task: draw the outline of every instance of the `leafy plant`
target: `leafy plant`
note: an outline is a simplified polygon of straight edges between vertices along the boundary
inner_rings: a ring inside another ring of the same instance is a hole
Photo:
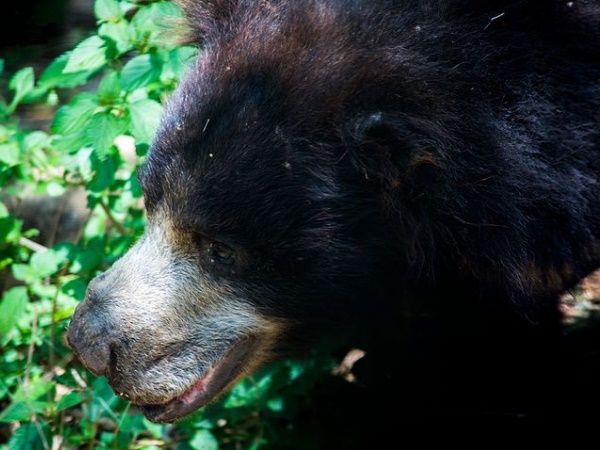
[[[162,102],[171,93],[195,55],[196,48],[178,45],[166,32],[169,22],[182,16],[179,7],[168,1],[140,1],[96,0],[94,8],[98,29],[71,50],[57,57],[38,76],[30,66],[10,75],[6,96],[0,96],[0,179],[4,203],[0,203],[0,267],[2,271],[0,309],[0,425],[0,449],[110,448],[115,449],[151,448],[218,449],[296,448],[303,430],[296,416],[311,403],[309,394],[321,377],[333,368],[333,359],[325,352],[304,363],[286,361],[270,367],[254,377],[242,381],[228,396],[218,403],[171,427],[150,423],[127,402],[115,396],[103,378],[97,378],[76,365],[63,337],[75,306],[83,299],[88,281],[122,255],[141,233],[145,223],[141,191],[134,172],[144,160],[162,111]],[[56,200],[74,190],[84,190],[88,206],[75,238],[45,245],[35,241],[36,229],[25,229],[24,221],[7,208],[15,198],[26,201],[24,194]],[[54,109],[53,121],[47,131],[25,129],[19,122],[20,110],[28,104],[43,104]]]

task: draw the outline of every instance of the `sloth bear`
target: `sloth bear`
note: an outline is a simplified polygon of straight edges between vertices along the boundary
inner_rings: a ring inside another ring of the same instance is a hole
[[[370,398],[383,398],[408,415],[482,412],[507,417],[538,417],[554,406],[557,384],[564,373],[558,296],[600,265],[600,3],[596,0],[499,1],[453,0],[191,0],[182,3],[189,23],[189,37],[202,48],[196,61],[170,99],[140,177],[148,219],[145,235],[110,270],[94,279],[73,317],[67,336],[73,351],[92,373],[105,376],[115,391],[139,406],[152,421],[172,422],[208,404],[241,379],[271,361],[303,351],[335,333],[351,333],[366,353],[364,374],[378,388],[378,380],[395,380]]]

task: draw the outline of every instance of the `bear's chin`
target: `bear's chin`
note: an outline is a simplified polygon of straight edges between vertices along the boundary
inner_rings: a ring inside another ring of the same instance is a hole
[[[221,395],[228,391],[240,378],[246,374],[250,362],[258,347],[258,339],[254,336],[246,336],[233,344],[227,351],[222,358],[199,379],[194,382],[183,392],[166,403],[162,404],[148,404],[138,403],[138,406],[146,418],[153,422],[164,423],[171,423],[188,415],[202,407],[214,401]]]

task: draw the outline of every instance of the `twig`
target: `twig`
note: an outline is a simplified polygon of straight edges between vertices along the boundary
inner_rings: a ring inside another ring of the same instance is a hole
[[[45,243],[50,247],[55,243],[58,232],[61,219],[62,215],[67,207],[67,204],[70,198],[70,192],[66,192],[61,200],[58,211],[55,215],[54,219],[50,225],[50,231],[48,234],[48,241]]]
[[[125,228],[117,221],[108,207],[103,200],[99,200],[99,203],[102,208],[110,221],[120,234],[124,235],[128,234]]]
[[[70,261],[65,264],[65,265],[59,272],[56,276],[56,281],[55,285],[56,289],[52,302],[51,319],[51,323],[49,335],[50,344],[49,349],[49,365],[50,369],[54,374],[55,364],[55,331],[56,323],[55,319],[56,313],[58,309],[58,299],[62,283],[63,276],[65,276],[70,266]]]
[[[27,357],[27,361],[25,371],[23,385],[24,383],[24,391],[27,391],[29,384],[30,373],[30,369],[32,364],[35,342],[35,338],[37,331],[37,313],[35,309],[33,311],[31,336],[31,340],[29,344]]]
[[[19,240],[19,244],[35,252],[39,252],[43,251],[48,250],[48,247],[47,247],[29,239],[24,237],[20,237]]]

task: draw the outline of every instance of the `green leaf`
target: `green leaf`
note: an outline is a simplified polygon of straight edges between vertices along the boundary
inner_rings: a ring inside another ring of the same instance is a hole
[[[50,141],[49,136],[45,132],[39,131],[35,131],[27,134],[24,140],[25,148],[28,150],[40,149],[44,148],[48,146]]]
[[[61,397],[58,401],[56,405],[56,410],[59,411],[69,408],[81,403],[83,400],[79,392],[73,392],[68,394]]]
[[[128,127],[128,122],[126,118],[116,116],[109,112],[101,112],[93,115],[89,121],[87,128],[88,141],[91,143],[100,158],[104,158],[113,144],[116,137],[121,134],[127,131]]]
[[[4,218],[9,216],[9,212],[5,204],[0,201],[0,218]]]
[[[70,103],[59,108],[54,118],[51,129],[55,133],[65,135],[73,134],[81,130],[88,122],[98,105],[95,95],[88,93],[82,93],[74,98]]]
[[[242,379],[232,390],[224,403],[224,407],[228,409],[246,406],[257,401],[265,395],[265,393],[272,384],[272,374],[268,373],[257,379],[251,378]]]
[[[190,447],[195,450],[218,450],[219,446],[218,442],[215,436],[208,430],[204,429],[199,429],[194,435],[192,439],[189,443]]]
[[[46,193],[51,196],[53,197],[57,197],[64,194],[67,190],[67,186],[61,183],[54,181],[52,182],[48,182],[45,187]]]
[[[4,70],[4,59],[0,59],[0,74],[2,74]]]
[[[36,375],[31,377],[28,384],[20,384],[13,397],[13,402],[31,402],[39,399],[44,396],[55,386],[55,382],[45,379],[39,374],[34,374]]]
[[[44,442],[35,423],[22,423],[13,433],[8,442],[8,450],[23,450],[44,449]]]
[[[141,42],[147,40],[150,47],[170,48],[174,48],[178,46],[172,32],[174,23],[182,18],[183,14],[181,8],[172,2],[156,2],[145,8],[139,10],[132,19],[131,23],[136,32],[137,40]]]
[[[93,148],[89,147],[85,147],[77,151],[75,158],[75,163],[77,168],[84,180],[88,181],[92,179],[93,175],[92,161],[91,160],[94,153]]]
[[[18,220],[13,217],[8,216],[6,217],[0,217],[0,242],[15,242],[19,240],[21,233],[22,221]]]
[[[70,54],[65,68],[63,69],[63,73],[67,73],[83,71],[92,71],[101,68],[106,62],[106,43],[100,36],[91,36],[78,44]]]
[[[57,93],[56,91],[52,89],[48,94],[47,98],[46,99],[46,105],[54,107],[54,106],[58,106],[59,102],[59,98]]]
[[[162,62],[157,55],[143,54],[132,58],[124,67],[121,75],[124,89],[131,92],[138,88],[146,86],[152,82],[158,80],[162,71]]]
[[[94,70],[87,70],[64,72],[64,70],[68,62],[72,52],[67,52],[54,59],[48,67],[41,74],[38,84],[49,90],[56,87],[65,88],[72,88],[85,84],[94,72]]]
[[[74,134],[63,136],[56,135],[53,139],[53,148],[61,152],[75,153],[80,151],[84,149],[84,148],[88,148],[89,144],[85,130],[81,130]]]
[[[163,435],[164,431],[164,427],[160,424],[154,423],[143,417],[142,424],[145,429],[155,438],[159,438]]]
[[[168,55],[168,59],[170,67],[177,79],[181,79],[183,75],[193,62],[197,54],[197,49],[193,47],[189,46],[181,46],[170,51]]]
[[[15,94],[9,108],[12,111],[27,94],[33,90],[34,86],[34,72],[32,67],[25,67],[14,74],[9,83],[9,88],[15,91]]]
[[[17,165],[20,161],[21,151],[19,147],[16,142],[11,142],[4,144],[0,144],[0,162],[7,166],[11,167]]]
[[[131,30],[127,23],[123,20],[116,22],[108,22],[101,25],[98,31],[99,35],[106,39],[113,41],[120,56],[134,48],[133,38]]]
[[[101,192],[109,188],[115,179],[116,173],[119,167],[119,162],[116,155],[110,153],[103,157],[96,152],[92,154],[92,166],[95,172],[95,176],[88,186],[88,189],[93,192]]]
[[[96,16],[99,20],[108,21],[112,21],[117,20],[123,16],[123,13],[121,9],[117,0],[96,0],[94,7],[94,12]]]
[[[151,144],[159,124],[162,113],[162,106],[156,101],[149,99],[144,99],[131,103],[129,107],[131,117],[132,131],[137,143],[144,143]]]
[[[60,254],[51,249],[47,250],[35,252],[30,259],[30,266],[34,275],[39,278],[45,278],[57,272],[64,261]]]
[[[0,335],[5,335],[18,323],[20,319],[26,312],[26,307],[29,302],[29,298],[26,287],[22,286],[18,286],[10,289],[5,294],[3,298],[0,302]]]
[[[67,295],[81,302],[84,299],[86,290],[87,289],[87,285],[86,281],[80,278],[76,278],[65,283],[61,286],[61,291]]]
[[[10,89],[15,90],[16,95],[24,95],[34,87],[34,73],[32,67],[25,67],[14,74],[9,83]]]
[[[99,236],[94,236],[89,242],[87,247],[75,255],[74,254],[72,264],[70,269],[72,273],[79,273],[94,270],[99,268],[103,261],[103,257],[105,250],[103,237]]]
[[[276,412],[280,412],[284,410],[285,408],[285,403],[283,397],[279,396],[272,398],[267,401],[267,406],[269,410]]]
[[[11,403],[0,415],[0,423],[7,423],[21,421],[28,421],[32,415],[43,412],[47,402],[38,402],[36,401],[32,402],[20,401]]]
[[[13,275],[15,279],[23,281],[30,281],[35,278],[32,271],[30,266],[26,264],[20,264],[16,263],[11,266],[11,270]]]
[[[118,72],[112,72],[102,79],[98,88],[98,93],[100,100],[103,104],[114,104],[118,100],[119,100],[122,88],[122,84]]]

